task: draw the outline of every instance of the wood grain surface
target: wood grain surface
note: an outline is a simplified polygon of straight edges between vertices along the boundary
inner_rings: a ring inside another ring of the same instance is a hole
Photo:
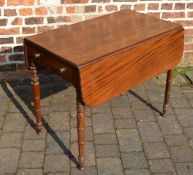
[[[30,66],[31,71],[32,83],[33,88],[34,100],[35,113],[37,125],[36,128],[37,135],[38,134],[41,132],[42,128],[42,119],[41,112],[40,97],[40,91],[39,82],[39,78],[37,74],[37,70],[34,64],[32,62]]]
[[[168,22],[151,17],[147,15],[128,10],[124,10],[119,12],[58,29],[26,38],[24,41],[25,61],[27,66],[32,69],[32,75],[34,94],[34,101],[36,114],[36,118],[38,126],[37,131],[41,131],[42,125],[42,121],[40,109],[40,98],[39,83],[36,69],[36,65],[39,64],[53,71],[65,79],[73,83],[77,92],[77,121],[79,157],[79,167],[82,171],[84,167],[84,158],[85,122],[84,105],[91,106],[96,106],[101,104],[147,80],[163,72],[170,70],[168,74],[165,101],[163,114],[165,113],[167,104],[169,100],[169,94],[171,86],[172,71],[175,66],[179,63],[182,56],[184,44],[184,31],[181,25]]]
[[[155,37],[148,41],[140,43],[134,47],[125,50],[117,53],[112,56],[108,56],[104,59],[94,64],[85,67],[80,70],[80,75],[82,98],[85,104],[89,106],[96,106],[103,103],[108,100],[115,96],[117,96],[121,93],[128,90],[145,81],[159,74],[175,67],[179,63],[182,56],[184,39],[183,28],[182,30],[169,32],[159,36]]]
[[[166,81],[165,96],[163,107],[163,111],[161,115],[164,116],[165,116],[165,115],[167,111],[169,101],[171,90],[172,83],[174,71],[173,69],[169,70],[168,69]]]
[[[76,96],[77,94],[76,99],[76,103],[77,119],[77,127],[78,141],[79,157],[78,155],[79,163],[79,169],[82,170],[84,169],[85,158],[84,155],[85,139],[85,116],[86,118],[85,113],[85,107],[82,103],[82,101],[79,93],[77,90]]]
[[[109,55],[126,48],[134,46],[137,44],[150,39],[151,38],[169,31],[174,30],[177,28],[181,28],[181,25],[158,19],[154,17],[129,10],[123,10],[118,12],[106,15],[82,22],[67,26],[54,30],[45,32],[37,35],[25,38],[25,42],[36,46],[44,50],[48,53],[51,53],[56,59],[64,61],[74,65],[80,68],[93,63],[102,59]]]
[[[76,88],[80,93],[83,103],[88,106],[95,106],[99,105],[147,80],[161,73],[173,68],[179,63],[182,56],[184,43],[184,31],[181,25],[158,19],[145,14],[141,14],[137,12],[129,10],[124,10],[119,12],[114,13],[72,25],[63,27],[55,30],[49,31],[33,36],[28,37],[24,39],[26,64],[29,66],[31,61],[37,64],[40,64],[49,69],[55,72],[67,80],[73,83]],[[40,52],[42,56],[38,59],[35,59],[34,54]],[[60,68],[66,67],[65,72],[61,73]]]
[[[55,57],[51,54],[46,52],[46,51],[30,45],[31,44],[25,44],[26,60],[26,65],[29,67],[30,64],[32,63],[40,65],[47,69],[52,71],[60,76],[64,79],[70,82],[75,86],[79,86],[78,71],[77,67],[73,66],[67,62],[60,60],[55,59]],[[38,54],[36,53],[40,54],[40,57],[38,58],[35,57],[35,54]]]

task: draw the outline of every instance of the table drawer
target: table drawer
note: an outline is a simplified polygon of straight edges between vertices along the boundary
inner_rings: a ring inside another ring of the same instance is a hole
[[[41,65],[47,69],[53,71],[65,79],[73,83],[74,84],[75,82],[74,75],[76,72],[76,70],[73,70],[74,68],[66,63],[65,63],[61,61],[57,61],[59,60],[55,58],[57,57],[51,55],[45,51],[42,50],[31,46],[27,46],[27,52],[28,58],[32,59],[34,63]]]

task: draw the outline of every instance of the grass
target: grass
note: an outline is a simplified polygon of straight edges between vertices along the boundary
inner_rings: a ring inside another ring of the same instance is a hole
[[[174,71],[174,82],[173,80],[174,85],[178,85],[177,81],[179,76],[180,79],[181,77],[185,79],[184,80],[188,83],[186,84],[193,84],[193,82],[187,75],[188,72],[193,71],[193,66],[189,66],[185,67],[177,67]],[[160,80],[160,86],[163,87],[165,86],[165,80],[163,81],[164,80]],[[165,75],[166,77],[166,74]]]
[[[193,67],[191,66],[187,66],[189,67],[180,67],[175,69],[174,73],[174,77],[178,76],[176,75],[180,75],[184,77],[185,77],[186,73],[192,71],[193,71]]]
[[[183,77],[188,83],[193,84],[192,80],[187,76],[187,73],[191,71],[193,71],[193,67],[192,66],[188,66],[186,67],[180,67],[175,69],[174,74],[174,78],[178,78],[176,77],[179,76],[179,75]]]

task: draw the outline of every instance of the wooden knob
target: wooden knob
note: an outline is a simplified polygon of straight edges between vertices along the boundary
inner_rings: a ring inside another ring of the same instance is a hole
[[[66,69],[67,68],[63,67],[59,69],[60,73],[62,73],[66,71]]]
[[[34,56],[36,58],[40,58],[41,54],[39,53],[35,53]]]

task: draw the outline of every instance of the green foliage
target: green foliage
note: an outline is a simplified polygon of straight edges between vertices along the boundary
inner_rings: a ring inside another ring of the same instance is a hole
[[[193,71],[193,67],[191,66],[187,66],[189,67],[180,67],[175,69],[174,73],[174,77],[177,77],[175,76],[180,75],[184,77],[187,72],[192,71]]]

